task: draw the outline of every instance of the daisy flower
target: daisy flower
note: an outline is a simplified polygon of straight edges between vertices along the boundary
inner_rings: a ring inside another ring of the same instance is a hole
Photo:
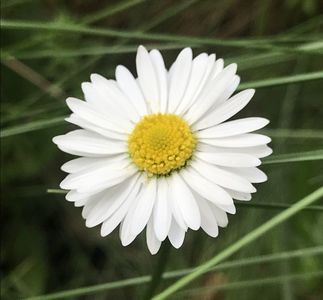
[[[116,80],[109,80],[97,74],[91,74],[91,82],[81,83],[85,101],[70,97],[66,101],[72,113],[66,120],[82,128],[56,137],[52,140],[63,151],[80,157],[63,164],[62,171],[69,173],[59,186],[68,191],[66,199],[74,203],[76,207],[83,207],[82,214],[88,228],[101,224],[101,236],[108,236],[118,225],[122,245],[129,245],[146,227],[146,241],[151,254],[157,253],[163,241],[167,238],[175,248],[179,248],[183,243],[188,228],[195,230],[201,228],[209,235],[215,238],[218,234],[218,227],[225,227],[228,223],[227,213],[232,214],[236,212],[233,199],[247,201],[256,190],[253,184],[266,181],[267,177],[258,167],[261,163],[260,158],[270,155],[272,151],[267,145],[270,141],[269,137],[251,132],[268,125],[268,119],[253,117],[227,121],[246,106],[256,91],[248,89],[233,95],[240,81],[235,63],[224,67],[223,59],[203,53],[193,58],[192,51],[189,47],[182,50],[168,71],[159,50],[154,49],[149,52],[141,45],[136,54],[137,79],[124,65],[117,66],[115,74]]]

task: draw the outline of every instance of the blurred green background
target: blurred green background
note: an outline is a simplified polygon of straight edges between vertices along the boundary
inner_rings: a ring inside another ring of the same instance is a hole
[[[59,166],[72,157],[59,151],[51,141],[53,136],[67,132],[74,127],[63,122],[63,117],[69,113],[64,101],[67,96],[82,97],[80,86],[94,72],[113,78],[116,64],[124,64],[134,72],[135,52],[138,44],[161,48],[168,67],[182,46],[192,46],[195,54],[205,51],[224,58],[226,63],[236,61],[243,84],[260,83],[254,99],[239,116],[262,116],[272,120],[265,132],[273,138],[272,146],[276,155],[291,153],[304,161],[305,152],[323,150],[322,74],[308,81],[302,74],[323,71],[323,2],[318,0],[219,0],[153,1],[45,0],[2,0],[1,5],[1,18],[12,23],[3,23],[1,34],[1,191],[1,299],[19,299],[52,292],[151,274],[156,267],[158,256],[151,256],[146,247],[144,234],[128,247],[121,247],[117,231],[106,238],[100,237],[98,228],[89,229],[85,227],[80,208],[64,200],[64,194],[46,193],[49,188],[57,189],[64,175]],[[270,203],[290,205],[323,185],[322,151],[318,160],[266,164],[261,168],[269,175],[269,181],[259,187],[250,205],[239,205],[236,216],[230,216],[228,228],[222,229],[218,238],[212,239],[201,231],[188,233],[183,246],[178,250],[172,249],[166,267],[168,271],[199,265],[283,209],[261,205]],[[323,299],[323,257],[321,252],[315,255],[300,255],[294,258],[216,270],[203,276],[172,297],[180,299]],[[256,242],[240,251],[231,260],[314,247],[323,244],[323,211],[321,206],[300,213]],[[140,285],[111,289],[73,299],[141,299],[148,285]],[[78,28],[101,28],[104,32],[83,32]],[[174,279],[162,281],[159,289],[168,286]],[[267,78],[274,78],[274,84],[263,86]],[[291,83],[284,83],[280,78],[291,77]],[[235,40],[232,46],[224,41]]]

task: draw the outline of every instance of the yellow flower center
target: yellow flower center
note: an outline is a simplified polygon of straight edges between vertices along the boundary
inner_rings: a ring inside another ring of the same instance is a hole
[[[167,175],[173,171],[183,167],[191,157],[196,145],[196,140],[187,122],[178,116],[171,114],[152,114],[144,117],[138,122],[128,139],[128,145],[130,156],[134,162],[141,171],[146,171],[150,176],[155,175]]]

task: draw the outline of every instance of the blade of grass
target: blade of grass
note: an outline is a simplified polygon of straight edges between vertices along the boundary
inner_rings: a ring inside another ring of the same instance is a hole
[[[73,24],[65,24],[50,22],[46,23],[42,22],[33,22],[18,20],[1,20],[0,24],[2,28],[8,29],[23,30],[34,30],[57,31],[76,33],[80,33],[96,35],[116,37],[132,39],[163,41],[187,43],[205,45],[212,45],[234,47],[245,47],[250,49],[269,50],[273,50],[290,53],[322,54],[321,51],[300,49],[289,47],[280,47],[265,43],[263,39],[259,43],[253,39],[249,41],[247,39],[241,40],[227,40],[203,37],[185,36],[154,33],[149,33],[121,30],[117,30],[106,28],[96,28]],[[272,40],[267,41],[272,43]]]
[[[279,210],[291,207],[292,205],[293,204],[281,203],[261,202],[262,203],[252,202],[239,202],[235,201],[235,205],[239,207],[246,208],[254,208],[259,209],[257,208],[264,209],[272,209]],[[304,207],[304,211],[321,212],[323,212],[323,206],[319,205],[312,205],[305,208]]]
[[[295,75],[278,77],[266,79],[243,83],[239,86],[237,90],[240,90],[250,88],[263,88],[267,87],[283,85],[291,83],[308,81],[322,79],[323,77],[323,71],[315,71],[317,72],[312,72],[300,74]]]
[[[13,57],[9,57],[9,59],[5,60],[1,59],[1,63],[16,73],[23,78],[30,82],[36,86],[44,92],[55,98],[60,98],[65,96],[63,91],[57,86],[53,84],[49,81],[43,76],[22,62]]]
[[[64,118],[66,117],[55,117],[55,118],[30,122],[26,124],[19,125],[13,126],[9,128],[1,130],[0,134],[0,138],[3,138],[11,136],[29,132],[42,129],[51,127],[63,124]]]
[[[285,53],[277,51],[272,51],[264,53],[249,55],[242,55],[228,59],[227,62],[236,62],[239,66],[239,70],[246,70],[259,67],[287,61],[294,59],[294,58],[298,56],[294,53]],[[301,50],[318,50],[323,48],[323,41],[315,41],[317,42],[303,44],[295,48]]]
[[[323,254],[323,246],[317,246],[315,247],[295,250],[253,257],[246,258],[222,263],[208,270],[208,272],[223,270],[234,268],[238,268],[250,266],[263,263],[270,263],[293,259],[301,257],[309,257]],[[108,290],[143,284],[145,284],[151,281],[151,275],[145,275],[147,276],[142,276],[118,281],[101,284],[69,290],[59,292],[50,294],[33,297],[24,300],[46,300],[61,299],[85,295],[96,293]],[[162,279],[171,279],[191,273],[195,268],[187,268],[163,273]]]
[[[189,289],[179,293],[173,298],[178,298],[182,299],[183,295],[188,295],[192,296],[195,295],[199,295],[216,291],[221,290],[227,290],[249,288],[262,286],[267,285],[272,285],[281,283],[283,281],[294,281],[310,279],[323,277],[323,271],[316,271],[318,272],[313,272],[290,274],[286,275],[269,277],[265,278],[250,280],[241,281],[225,283],[226,284],[221,284],[217,286],[208,286],[200,288],[193,289]]]
[[[140,26],[139,31],[140,32],[148,31],[153,28],[159,25],[165,21],[170,19],[172,17],[177,15],[181,12],[190,7],[194,4],[198,2],[200,0],[186,0],[181,3],[181,2],[174,4],[167,9],[160,15],[158,15],[145,23],[144,26]]]
[[[300,200],[292,206],[278,214],[274,217],[269,220],[250,232],[240,239],[203,264],[194,269],[191,273],[185,276],[164,290],[164,291],[152,298],[154,300],[160,300],[165,299],[173,294],[180,289],[199,277],[211,268],[232,255],[238,251],[242,248],[251,243],[265,234],[272,229],[284,222],[291,217],[309,205],[320,199],[323,195],[323,186]]]
[[[89,48],[77,49],[73,50],[71,49],[65,49],[61,52],[50,50],[44,50],[22,53],[13,53],[15,54],[2,53],[3,58],[10,61],[13,54],[15,58],[24,59],[34,59],[45,58],[72,57],[94,55],[119,54],[132,53],[136,53],[138,46],[136,45],[129,45],[125,46],[120,46],[118,47],[114,46],[106,47],[98,46]],[[172,44],[156,44],[146,45],[146,49],[151,49],[156,48],[160,50],[167,50],[180,49],[187,46],[198,47],[190,44],[182,44],[174,43]]]
[[[286,86],[285,92],[285,96],[282,101],[280,110],[279,115],[278,123],[280,128],[291,128],[292,120],[294,116],[293,112],[295,109],[298,97],[302,88],[302,84],[297,84],[293,83]],[[277,242],[275,244],[279,251],[283,244],[284,244],[288,241],[288,237],[293,233],[293,229],[287,224],[277,233],[276,238]],[[281,288],[281,295],[284,300],[293,300],[294,296],[292,292],[292,284],[290,280],[283,280],[280,286]],[[292,71],[293,74],[298,74],[306,71],[309,61],[308,57],[301,57],[303,58],[298,58]],[[275,149],[279,153],[284,153],[286,148],[286,139],[279,139],[276,143]],[[291,267],[288,261],[284,261],[280,266],[281,272],[286,274],[290,272]],[[282,184],[279,188],[281,194],[290,196],[291,194],[286,184]],[[283,170],[279,169],[277,176],[278,182],[284,182],[284,178],[285,174]]]
[[[14,6],[22,4],[33,1],[34,0],[12,0],[10,1],[6,0],[8,1],[1,1],[1,5],[0,3],[1,9],[3,9]]]
[[[118,13],[128,9],[134,6],[142,3],[146,1],[147,0],[129,0],[127,1],[123,1],[112,6],[109,5],[107,8],[98,10],[93,14],[85,17],[82,21],[83,24],[88,24],[96,22],[107,17]]]
[[[268,158],[264,159],[263,164],[272,164],[281,163],[298,162],[311,161],[322,160],[323,158],[323,150],[316,150],[312,151],[303,152],[295,153],[291,153],[276,155],[274,155]]]
[[[301,129],[296,130],[288,129],[264,129],[266,130],[261,130],[260,133],[268,135],[273,138],[279,138],[286,139],[284,138],[301,139],[323,139],[323,131],[321,130]]]

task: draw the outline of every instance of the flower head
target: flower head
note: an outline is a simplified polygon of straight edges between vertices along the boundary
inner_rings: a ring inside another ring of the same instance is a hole
[[[123,66],[116,67],[116,80],[109,80],[97,74],[91,74],[91,82],[82,83],[85,101],[68,97],[67,104],[73,113],[65,120],[82,128],[54,138],[54,142],[63,151],[80,157],[65,163],[61,169],[69,174],[61,183],[61,188],[69,191],[66,198],[77,206],[83,206],[82,216],[86,219],[86,226],[91,227],[101,224],[101,236],[107,236],[120,224],[120,238],[123,245],[128,245],[146,228],[147,245],[152,254],[157,253],[162,241],[168,238],[174,247],[178,248],[182,245],[187,228],[195,230],[201,228],[209,235],[215,238],[218,234],[218,227],[225,227],[228,222],[227,213],[234,214],[236,210],[233,199],[247,201],[256,190],[252,183],[266,182],[267,176],[257,168],[261,163],[260,158],[270,155],[272,151],[267,145],[271,140],[267,136],[251,133],[269,124],[267,119],[255,117],[227,121],[247,105],[254,94],[254,90],[248,89],[232,96],[240,81],[236,74],[237,64],[231,64],[225,67],[222,59],[215,59],[215,55],[203,53],[193,59],[191,48],[183,48],[168,72],[159,50],[148,51],[141,45],[136,53],[137,79]]]

